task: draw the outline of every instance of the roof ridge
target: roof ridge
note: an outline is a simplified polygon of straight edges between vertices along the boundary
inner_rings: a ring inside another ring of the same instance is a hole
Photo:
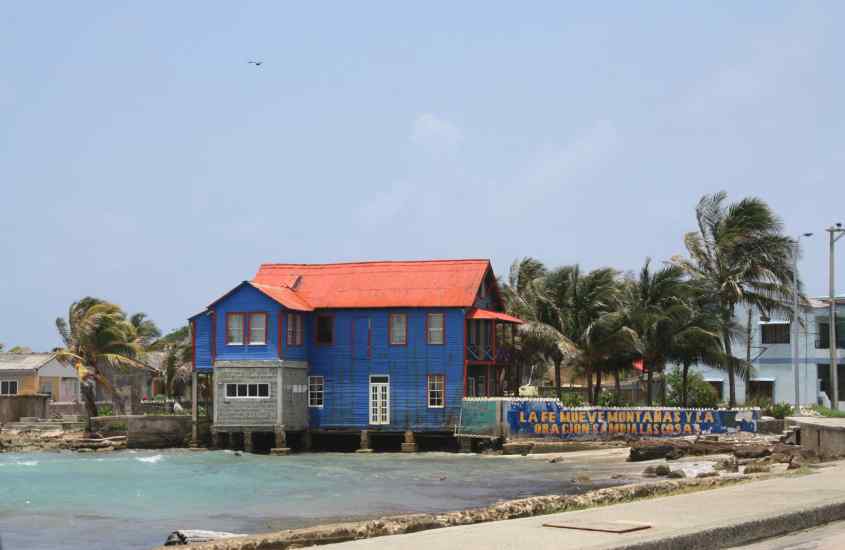
[[[316,267],[339,266],[375,264],[404,264],[413,263],[417,264],[434,263],[452,263],[457,262],[461,263],[478,262],[490,262],[489,258],[457,258],[455,259],[437,259],[415,260],[373,260],[353,261],[326,263],[261,263],[260,267],[284,266],[299,267]]]

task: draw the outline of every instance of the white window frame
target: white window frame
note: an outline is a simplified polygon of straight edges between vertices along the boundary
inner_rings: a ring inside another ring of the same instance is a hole
[[[304,323],[302,314],[298,313],[287,313],[287,320],[286,346],[293,347],[301,347],[304,343]]]
[[[262,399],[267,400],[272,399],[272,396],[269,383],[245,382],[239,383],[225,383],[224,392],[224,400],[230,400],[234,399],[241,400],[241,399],[254,400]],[[248,394],[250,385],[257,385],[256,394],[257,395],[253,396],[246,395],[242,396],[238,395],[230,396],[228,393],[228,389],[231,385],[236,387],[235,392],[237,394],[237,386],[246,386]],[[265,396],[260,395],[260,386],[267,386],[267,395]]]
[[[246,324],[247,314],[242,312],[232,312],[225,315],[225,321],[226,325],[225,330],[225,345],[229,346],[244,345],[245,339],[247,337],[246,332]],[[231,332],[229,321],[236,317],[240,319],[240,333],[241,337],[239,341],[229,341],[229,337],[232,331]]]
[[[2,379],[0,382],[0,395],[8,396],[19,395],[20,391],[20,381],[17,379]],[[9,386],[9,384],[14,383],[15,385],[15,392],[13,393],[9,392],[8,390],[5,392],[2,391],[2,384],[7,384],[7,389]]]
[[[443,374],[436,373],[427,375],[427,400],[428,408],[436,408],[441,409],[445,407],[446,376]],[[440,405],[432,405],[432,392],[438,392],[440,393]],[[439,378],[440,387],[439,391],[436,385],[431,383]]]
[[[392,346],[406,346],[408,343],[408,316],[404,313],[391,313],[389,316],[389,344]],[[399,318],[403,319],[401,337],[402,335],[401,341],[395,341],[395,339],[398,334],[393,324],[394,318]]]
[[[325,376],[308,376],[308,408],[317,408],[321,409],[324,407],[325,399]],[[315,397],[319,394],[319,404],[314,404],[311,397]],[[319,390],[312,389],[319,384],[319,389]],[[319,383],[317,381],[319,378]]]
[[[426,343],[429,345],[446,345],[445,336],[445,331],[446,317],[445,313],[439,312],[431,312],[427,313],[426,322]],[[434,316],[439,316],[441,320],[441,325],[438,329],[431,327],[431,321]],[[433,331],[439,331],[440,342],[435,342],[432,336]]]
[[[268,333],[269,315],[265,312],[248,312],[247,317],[246,328],[247,326],[249,331],[248,338],[248,345],[267,345]],[[252,333],[253,329],[253,317],[262,317],[264,322],[263,333],[263,341],[253,341],[253,337]]]
[[[368,417],[370,425],[390,425],[390,410],[391,406],[390,393],[390,379],[389,375],[371,375],[368,379],[369,383],[368,388]],[[386,387],[385,398],[387,404],[385,417],[380,416],[381,410],[377,411],[377,418],[373,414],[373,389],[378,389]],[[386,382],[373,382],[373,378],[385,378]]]

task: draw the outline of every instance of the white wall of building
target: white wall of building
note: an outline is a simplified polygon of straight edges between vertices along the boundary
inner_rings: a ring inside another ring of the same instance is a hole
[[[763,325],[787,322],[785,318],[767,320],[761,320],[758,313],[752,317],[752,342],[751,357],[755,372],[751,377],[752,381],[773,381],[774,402],[795,402],[791,344],[767,343],[762,342]],[[799,340],[799,385],[801,403],[807,405],[815,404],[819,401],[817,391],[819,375],[818,365],[829,365],[829,349],[821,349],[816,347],[819,320],[827,322],[829,316],[827,308],[815,308],[802,311]],[[728,376],[726,372],[700,365],[694,368],[708,381],[721,381],[723,389],[722,400],[727,403],[729,395]],[[748,390],[745,380],[736,378],[736,395],[738,404],[745,404]],[[746,355],[746,342],[733,342],[733,355],[744,359]],[[845,350],[839,348],[838,357],[841,374],[845,361]],[[736,316],[740,324],[745,325],[747,312],[740,310]],[[838,306],[838,315],[845,316],[845,305]],[[841,396],[840,403],[845,400],[845,396]]]

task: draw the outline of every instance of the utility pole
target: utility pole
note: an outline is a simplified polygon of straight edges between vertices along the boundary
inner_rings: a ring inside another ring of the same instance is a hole
[[[836,333],[836,306],[835,283],[835,243],[842,237],[845,232],[841,223],[837,223],[826,230],[830,236],[829,273],[829,292],[830,296],[829,329],[830,368],[831,392],[831,406],[833,410],[838,410],[838,367]]]
[[[793,302],[792,331],[791,339],[792,345],[792,357],[794,381],[795,402],[794,407],[794,414],[800,416],[801,412],[800,401],[799,350],[799,338],[800,334],[799,313],[798,270],[798,259],[800,251],[800,239],[803,237],[810,237],[813,233],[804,233],[796,238],[792,244],[793,278]]]

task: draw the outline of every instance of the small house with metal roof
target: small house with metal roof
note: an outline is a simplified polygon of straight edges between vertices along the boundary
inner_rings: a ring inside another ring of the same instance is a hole
[[[79,400],[79,382],[74,369],[58,361],[53,353],[0,353],[0,396],[44,394],[49,395],[51,400],[55,402],[74,402]]]
[[[472,260],[386,261],[326,264],[263,264],[251,281],[243,281],[190,319],[193,337],[193,361],[195,372],[212,376],[213,393],[213,434],[244,438],[244,447],[250,450],[254,432],[273,432],[276,448],[285,448],[286,433],[361,433],[361,446],[367,449],[369,434],[405,434],[404,450],[415,450],[415,434],[450,433],[459,422],[463,397],[504,395],[516,391],[517,376],[510,357],[514,326],[522,321],[506,314],[490,261]]]

